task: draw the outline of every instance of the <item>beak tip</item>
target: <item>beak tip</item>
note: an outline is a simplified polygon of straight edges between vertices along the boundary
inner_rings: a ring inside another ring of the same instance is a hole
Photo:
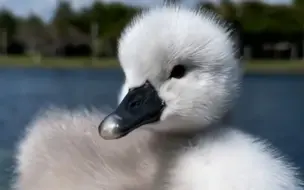
[[[112,116],[108,116],[101,122],[98,128],[99,135],[104,139],[107,140],[117,139],[121,137],[121,135],[119,131],[120,125],[119,127],[119,122]]]

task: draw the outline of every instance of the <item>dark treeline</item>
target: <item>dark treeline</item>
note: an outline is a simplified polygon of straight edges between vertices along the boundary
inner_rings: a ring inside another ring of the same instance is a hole
[[[77,11],[73,10],[68,2],[62,1],[58,5],[50,22],[44,22],[36,15],[31,15],[26,18],[21,18],[16,16],[9,11],[4,9],[0,10],[0,53],[14,54],[37,53],[47,56],[86,56],[90,55],[103,56],[115,56],[116,50],[116,43],[121,31],[132,16],[141,11],[140,8],[130,7],[120,4],[105,4],[101,2],[97,2],[88,7]],[[221,14],[224,18],[237,24],[241,30],[241,46],[250,48],[247,52],[244,48],[241,53],[246,53],[255,58],[266,58],[273,57],[280,58],[301,57],[303,52],[304,16],[304,0],[295,0],[293,5],[289,6],[285,6],[279,5],[275,6],[266,4],[259,2],[250,2],[239,5],[232,4],[228,1],[224,1],[219,7],[212,4],[200,4],[199,7],[213,10]],[[280,54],[276,52],[280,50]]]

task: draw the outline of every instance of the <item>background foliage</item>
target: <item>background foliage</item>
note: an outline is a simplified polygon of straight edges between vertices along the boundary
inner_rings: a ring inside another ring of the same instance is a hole
[[[28,53],[37,53],[45,55],[76,55],[80,56],[92,54],[91,49],[94,49],[93,53],[100,56],[111,56],[115,55],[117,38],[119,37],[121,31],[133,15],[142,10],[135,7],[131,7],[116,3],[112,4],[105,4],[101,2],[96,2],[90,6],[77,11],[73,10],[67,1],[62,1],[57,7],[53,17],[50,22],[45,22],[36,15],[31,15],[26,18],[21,18],[4,9],[0,10],[0,52],[17,54]],[[289,6],[284,5],[270,5],[259,2],[249,2],[237,5],[225,0],[218,6],[211,4],[200,4],[199,7],[203,8],[211,9],[219,13],[226,19],[239,22],[245,33],[251,33],[260,34],[272,32],[286,35],[295,33],[304,34],[304,0],[294,0],[293,4]]]

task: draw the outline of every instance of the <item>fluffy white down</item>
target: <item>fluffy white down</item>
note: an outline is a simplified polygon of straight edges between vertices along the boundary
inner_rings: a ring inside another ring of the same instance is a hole
[[[177,116],[178,119],[187,120],[188,123],[197,123],[201,126],[205,126],[222,117],[225,112],[230,108],[233,101],[237,94],[240,74],[239,61],[235,56],[234,44],[231,38],[231,32],[225,25],[225,23],[218,19],[214,14],[204,11],[195,11],[178,7],[161,7],[144,13],[136,17],[131,24],[127,26],[123,33],[119,42],[119,49],[118,54],[120,62],[126,77],[126,80],[123,88],[130,88],[138,86],[149,80],[157,89],[161,98],[166,102],[167,106],[162,115],[161,119],[164,120]],[[174,79],[167,80],[173,67],[178,64],[184,64],[187,68],[187,75],[181,79]]]
[[[174,115],[200,125],[203,130],[194,134],[184,133],[170,133],[171,125],[167,133],[160,133],[151,131],[147,128],[140,128],[123,138],[109,141],[101,139],[96,128],[105,115],[100,112],[96,111],[53,109],[39,116],[30,123],[17,151],[16,159],[17,161],[16,172],[18,176],[14,185],[15,190],[172,190],[297,190],[302,189],[301,182],[297,176],[297,170],[270,147],[267,143],[228,126],[224,126],[216,123],[217,119],[221,118],[229,108],[236,95],[239,76],[238,61],[233,55],[233,44],[227,31],[214,16],[207,15],[183,8],[164,7],[154,9],[135,18],[133,22],[124,32],[120,41],[119,55],[120,61],[126,76],[126,81],[119,99],[120,102],[128,88],[134,87],[142,84],[148,78],[168,105],[157,128],[167,127],[165,121]],[[176,63],[182,63],[193,68],[182,80],[167,80],[168,74]],[[186,131],[188,126],[184,124]]]

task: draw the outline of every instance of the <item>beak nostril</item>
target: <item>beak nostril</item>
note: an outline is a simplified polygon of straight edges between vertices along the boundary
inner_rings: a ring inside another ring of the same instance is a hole
[[[138,100],[134,101],[133,101],[129,104],[129,108],[134,109],[138,108],[142,103],[142,101]]]

